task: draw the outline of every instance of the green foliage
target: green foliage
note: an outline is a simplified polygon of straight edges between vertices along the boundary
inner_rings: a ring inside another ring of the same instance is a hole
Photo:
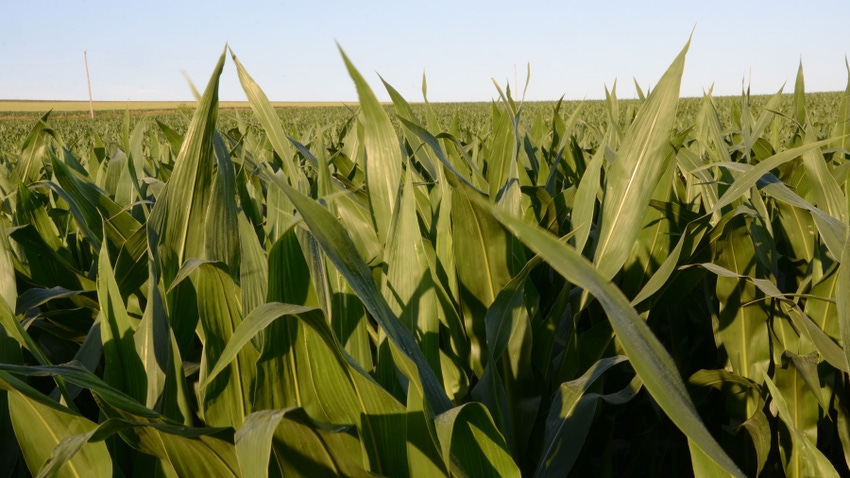
[[[0,124],[0,476],[531,476],[834,476],[850,474],[849,350],[850,328],[848,95],[806,95],[800,67],[793,96],[679,99],[687,45],[651,91],[638,90],[639,100],[620,100],[614,87],[600,103],[525,104],[497,87],[500,100],[488,105],[410,104],[386,83],[393,105],[382,105],[347,55],[341,55],[360,97],[359,109],[277,110],[231,51],[251,112],[221,109],[216,94],[228,51],[224,51],[196,108],[149,119],[126,114],[97,122],[54,115]]]

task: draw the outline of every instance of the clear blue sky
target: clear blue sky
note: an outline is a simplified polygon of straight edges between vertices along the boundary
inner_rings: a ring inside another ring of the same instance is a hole
[[[191,100],[184,72],[202,89],[227,41],[272,101],[355,101],[357,95],[334,43],[338,41],[381,99],[389,99],[376,74],[380,74],[410,101],[421,101],[421,78],[425,71],[430,101],[487,101],[497,96],[491,77],[503,84],[513,79],[516,64],[521,86],[529,63],[532,71],[528,100],[600,98],[616,79],[620,98],[634,98],[633,77],[644,87],[655,83],[695,29],[681,90],[682,96],[699,96],[714,83],[714,95],[738,95],[745,79],[754,93],[773,93],[786,83],[785,91],[792,91],[798,65],[802,59],[807,91],[842,91],[848,82],[844,56],[850,53],[850,0],[745,0],[704,2],[680,1],[443,1],[207,1],[153,0],[124,2],[81,0],[31,2],[4,0],[0,42],[0,99],[87,100],[83,52],[87,50],[94,100]],[[222,100],[244,100],[232,63],[227,63],[219,92]]]

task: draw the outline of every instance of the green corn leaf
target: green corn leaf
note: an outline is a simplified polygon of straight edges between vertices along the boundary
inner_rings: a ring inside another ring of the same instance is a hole
[[[454,174],[459,179],[471,187],[476,189],[483,193],[482,189],[477,188],[467,175],[462,174],[463,168],[457,168],[455,163],[451,159],[450,155],[447,155],[440,143],[439,138],[448,139],[452,139],[457,142],[456,138],[444,133],[442,133],[436,136],[431,133],[417,124],[400,117],[399,119],[404,126],[410,131],[414,133],[422,142],[430,147],[437,157],[443,164],[443,166]],[[476,177],[484,181],[477,169],[473,171],[477,176]]]
[[[507,283],[498,293],[491,307],[487,311],[485,318],[487,343],[492,360],[499,360],[507,349],[511,337],[515,327],[516,316],[522,306],[525,293],[525,283],[533,269],[543,262],[539,256],[535,256],[524,266],[522,270]]]
[[[204,237],[204,257],[210,260],[220,261],[228,266],[230,272],[234,277],[238,277],[241,256],[239,229],[239,224],[237,215],[235,175],[229,153],[219,134],[214,134],[213,139],[215,150],[216,172],[206,213]]]
[[[9,338],[13,339],[18,343],[20,347],[26,348],[35,358],[37,362],[43,365],[51,363],[41,349],[22,325],[13,312],[5,303],[0,303],[0,326],[3,330],[3,339]],[[3,340],[4,344],[9,344],[8,340]]]
[[[802,155],[805,171],[810,183],[819,185],[813,189],[817,207],[846,224],[847,220],[846,202],[844,194],[835,178],[830,171],[826,160],[818,148],[808,151]],[[810,125],[805,133],[805,142],[810,143],[816,136]]]
[[[268,263],[265,252],[256,235],[253,228],[243,212],[238,215],[239,235],[241,247],[240,280],[242,296],[243,313],[247,315],[257,307],[265,303],[268,292]]]
[[[7,308],[11,309],[15,307],[18,300],[18,296],[17,287],[15,279],[15,269],[12,260],[12,251],[6,229],[6,225],[4,220],[0,219],[0,300],[2,300]],[[1,302],[0,307],[5,306]]]
[[[842,347],[840,347],[798,307],[793,307],[784,303],[780,303],[782,310],[792,321],[796,330],[806,337],[815,347],[824,359],[824,360],[837,369],[846,372],[850,372],[846,355]]]
[[[739,198],[760,180],[764,175],[769,173],[771,170],[799,157],[807,152],[828,144],[831,140],[824,140],[807,144],[780,152],[760,162],[735,179],[734,183],[729,187],[714,206],[708,213],[713,213],[732,203]]]
[[[297,356],[294,351],[294,344],[299,343],[300,326],[298,322],[287,320],[275,320],[266,327],[264,333],[260,336],[262,345],[261,354],[257,366],[257,385],[254,399],[256,409],[268,408],[277,409],[302,406],[303,402],[300,391],[303,385],[299,383],[295,362]],[[290,229],[277,240],[269,252],[269,285],[267,303],[281,302],[308,307],[318,307],[318,301],[311,281],[302,280],[310,274],[294,229]],[[247,316],[241,327],[246,327],[255,321],[254,317],[270,305],[264,304]],[[224,364],[216,364],[220,368]]]
[[[714,263],[719,267],[709,269],[715,271],[729,270],[736,276],[732,277],[722,274],[717,277],[716,294],[719,304],[719,328],[717,332],[718,347],[724,350],[729,364],[734,372],[743,377],[754,380],[760,379],[760,370],[767,369],[770,358],[768,320],[769,312],[762,301],[757,300],[756,286],[738,277],[740,275],[756,278],[756,269],[755,248],[748,225],[740,214],[727,222],[713,244],[714,252]],[[753,410],[748,410],[747,416],[752,415]]]
[[[96,290],[95,282],[79,271],[61,254],[50,247],[36,228],[31,225],[15,228],[10,235],[22,248],[29,263],[29,269],[32,275],[32,279],[42,287],[50,288],[58,286],[70,290]]]
[[[251,330],[266,326],[268,331],[275,331],[274,340],[266,340],[258,364],[257,398],[263,400],[262,405],[283,404],[292,407],[303,407],[310,416],[321,422],[356,426],[364,456],[364,466],[375,473],[397,475],[407,468],[405,449],[406,440],[404,407],[341,351],[321,311],[270,303],[256,309],[248,328],[238,331],[238,339],[230,350],[238,350],[238,343],[248,340]],[[295,317],[286,313],[298,310],[303,311]],[[274,395],[271,399],[262,395]]]
[[[403,130],[405,139],[413,146],[415,160],[426,170],[431,179],[437,180],[440,176],[440,172],[435,162],[431,157],[427,150],[419,147],[424,142],[408,129]],[[418,124],[418,120],[415,115],[411,106],[394,88],[381,78],[383,84],[390,96],[397,111],[398,117],[407,121]]]
[[[205,258],[205,237],[207,229],[207,216],[213,188],[213,169],[215,162],[213,149],[215,128],[218,110],[218,87],[226,52],[222,53],[186,133],[171,176],[163,193],[153,208],[148,224],[157,237],[158,258],[166,288],[170,288],[180,266],[189,258]]]
[[[486,315],[499,293],[511,279],[510,267],[514,242],[488,212],[475,201],[484,197],[477,192],[459,181],[450,178],[453,183],[451,211],[452,217],[454,254],[465,327],[470,341],[470,359],[473,370],[481,377],[487,355],[486,342]]]
[[[791,456],[787,457],[788,465],[785,471],[788,476],[805,476],[838,477],[838,473],[828,460],[817,448],[810,438],[797,428],[795,419],[785,397],[774,382],[765,373],[764,378],[770,392],[771,397],[781,419],[791,435],[792,445]]]
[[[668,136],[674,124],[685,57],[690,44],[690,40],[662,77],[646,101],[628,131],[606,178],[605,192],[601,209],[599,230],[594,255],[594,263],[605,278],[612,279],[626,261],[641,227],[652,193],[652,188],[647,188],[646,184],[656,184],[670,159]]]
[[[148,303],[134,337],[137,352],[145,371],[145,378],[147,382],[147,395],[144,403],[149,408],[177,421],[188,425],[192,423],[192,412],[189,402],[183,370],[183,363],[173,331],[169,326],[161,285],[155,265],[156,260],[150,259],[149,264],[150,277],[148,295]]]
[[[424,399],[414,387],[408,390],[407,413],[406,427],[407,431],[407,457],[410,476],[414,478],[437,476],[449,476],[444,461],[440,455],[440,448],[434,421],[426,415]]]
[[[489,196],[491,200],[497,203],[504,203],[513,213],[519,213],[516,193],[518,189],[518,175],[517,166],[518,146],[515,131],[514,117],[508,105],[505,110],[494,109],[493,121],[490,146],[490,154],[488,158],[487,168],[488,172]]]
[[[145,227],[148,257],[148,302],[136,332],[135,341],[138,354],[141,359],[146,372],[147,388],[146,406],[163,414],[179,423],[191,424],[193,419],[184,378],[183,363],[173,325],[169,320],[166,308],[166,294],[158,265],[158,258],[156,244],[156,235],[152,228]],[[193,296],[193,311],[197,315],[197,305]]]
[[[741,472],[712,437],[701,420],[671,357],[619,290],[611,284],[572,247],[559,243],[557,239],[536,228],[492,208],[491,213],[507,228],[532,250],[539,255],[559,273],[571,282],[586,290],[595,297],[607,312],[608,318],[633,367],[645,386],[668,416],[693,443],[723,469],[736,476],[742,476]]]
[[[360,463],[360,451],[355,439],[346,433],[346,427],[333,427],[315,422],[306,415],[303,409],[263,410],[249,415],[235,436],[235,446],[243,478],[268,477],[270,453],[274,449],[277,464],[283,473],[305,476],[319,476],[327,474],[341,476],[369,476]]]
[[[436,311],[437,297],[418,224],[415,206],[414,189],[411,174],[407,172],[402,190],[390,228],[385,255],[387,268],[382,286],[382,292],[389,307],[418,339],[418,343],[427,361],[438,377],[442,376],[439,355],[439,322]]]
[[[182,147],[184,137],[172,129],[171,127],[157,119],[156,121],[157,125],[168,143],[171,153],[175,156],[177,156]]]
[[[520,472],[510,455],[504,440],[495,427],[486,409],[480,403],[472,402],[446,411],[435,418],[435,426],[446,465],[452,470],[452,474],[458,474],[464,476],[520,476]]]
[[[17,295],[17,290],[10,246],[6,234],[4,220],[0,218],[0,363],[6,363],[19,364],[23,363],[22,349],[25,332],[11,310],[15,303]],[[15,436],[8,407],[7,391],[0,391],[0,463],[12,464],[18,461],[20,454],[20,448]]]
[[[97,426],[100,430],[92,430],[93,426],[86,429],[65,446],[75,447],[82,440],[90,440],[94,444],[120,431],[124,440],[132,447],[146,454],[155,456],[176,471],[168,476],[239,476],[238,467],[231,430],[218,428],[192,428],[175,423],[148,409],[121,392],[111,387],[94,375],[74,364],[60,366],[38,367],[20,367],[0,365],[3,370],[29,376],[53,376],[90,390],[100,409],[109,420]]]
[[[148,252],[147,237],[147,231],[145,227],[139,227],[120,247],[115,263],[114,274],[123,298],[128,297],[134,292],[143,286],[148,279],[148,266],[146,254]]]
[[[847,454],[850,452],[850,416],[848,416],[847,408],[842,405],[847,401],[846,394],[839,393],[835,395],[839,406],[836,407],[838,413],[837,422],[837,432],[840,438],[842,450],[844,451],[844,463],[847,464],[850,462],[850,455]]]
[[[846,244],[846,225],[839,220],[807,202],[799,196],[787,186],[772,175],[766,175],[760,181],[763,190],[767,195],[793,206],[809,211],[823,242],[835,257],[840,257]]]
[[[646,97],[636,78],[633,78],[635,87],[636,88],[636,92],[640,101],[645,101]]]
[[[544,441],[545,446],[535,476],[566,476],[578,458],[587,434],[590,430],[597,402],[601,398],[612,404],[622,404],[632,399],[640,389],[640,382],[631,383],[622,391],[606,396],[595,393],[587,393],[592,384],[603,375],[606,370],[629,359],[624,356],[602,358],[588,369],[580,378],[561,384],[555,396],[546,421],[546,429]]]
[[[677,217],[675,194],[673,186],[675,162],[670,161],[667,169],[662,175],[655,186],[649,207],[644,217],[643,223],[628,258],[623,266],[623,274],[620,287],[627,296],[631,297],[640,291],[657,269],[670,254],[674,246],[672,236],[678,232],[676,221]]]
[[[28,187],[19,182],[17,196],[18,196],[17,207],[15,211],[15,221],[17,225],[31,225],[39,232],[42,237],[42,241],[46,243],[53,251],[57,251],[62,248],[60,237],[56,225],[48,216],[46,207],[44,203],[43,196],[36,193],[34,188]]]
[[[576,232],[573,244],[577,251],[583,251],[593,229],[597,199],[600,189],[600,180],[604,157],[604,146],[597,151],[589,163],[579,184],[570,218],[573,227]]]
[[[290,199],[301,214],[311,233],[338,270],[346,279],[351,287],[400,353],[403,359],[410,362],[397,364],[407,373],[417,373],[421,380],[421,384],[414,380],[410,382],[415,386],[424,388],[422,392],[434,413],[439,413],[452,407],[441,384],[428,364],[412,335],[397,319],[383,298],[368,268],[359,255],[351,240],[338,221],[317,203],[299,193],[278,179],[272,183],[280,188]]]
[[[272,438],[276,428],[285,414],[287,410],[260,410],[247,416],[241,428],[235,433],[235,447],[243,478],[268,478],[269,462],[272,444]]]
[[[804,130],[808,123],[807,114],[807,109],[802,61],[800,61],[795,82],[794,99],[795,116],[797,123]]]
[[[764,105],[757,121],[750,132],[749,140],[745,140],[745,146],[748,153],[752,151],[754,147],[763,136],[765,130],[769,124],[770,124],[778,109],[782,98],[782,87],[780,90],[772,96],[768,102]]]
[[[840,333],[846,362],[850,368],[850,333],[850,299],[844,291],[850,290],[850,258],[850,239],[846,239],[844,249],[841,255],[841,260],[838,271],[835,294],[836,306]]]
[[[813,259],[815,242],[816,238],[814,220],[805,210],[780,201],[776,205],[778,209],[778,214],[774,215],[778,218],[781,233],[787,237],[786,244],[788,248],[785,252],[792,260],[808,263]]]
[[[37,180],[42,176],[50,138],[55,137],[56,132],[47,125],[47,120],[50,112],[43,115],[36,123],[24,141],[20,156],[11,175],[12,179],[28,185]]]
[[[278,117],[265,94],[249,74],[231,49],[231,56],[237,68],[240,83],[248,99],[249,104],[255,116],[263,127],[265,133],[274,150],[281,157],[284,174],[294,184],[300,188],[306,180],[300,170],[293,167],[292,160],[294,153],[287,137],[282,128]]]
[[[813,284],[809,296],[806,301],[804,309],[805,314],[827,335],[837,342],[841,336],[836,301],[837,297],[836,292],[838,273],[839,267],[837,266],[829,271],[818,281]]]
[[[95,428],[94,423],[50,400],[28,385],[6,372],[0,371],[0,388],[8,392],[8,402],[12,425],[21,448],[23,456],[31,474],[36,475],[51,455],[54,449],[64,437],[85,433]],[[69,476],[112,476],[112,461],[104,443],[88,444],[60,469],[62,474]]]
[[[764,400],[761,395],[761,388],[756,381],[750,380],[723,369],[715,370],[702,369],[691,376],[688,380],[688,384],[699,387],[712,387],[723,392],[726,402],[726,410],[740,423],[739,427],[743,427],[747,430],[752,441],[756,452],[757,468],[756,475],[760,474],[767,462],[771,448],[772,433],[768,419],[763,410]],[[754,410],[753,415],[747,417],[746,410]]]
[[[676,245],[658,268],[631,302],[631,306],[637,306],[663,288],[671,285],[676,280],[670,280],[674,275],[683,250],[684,250],[687,258],[699,243],[706,232],[708,217],[704,217],[688,224]]]
[[[252,346],[239,348],[236,360],[226,362],[229,373],[208,381],[206,377],[220,360],[235,331],[242,322],[242,314],[239,289],[230,276],[213,264],[205,263],[199,265],[192,277],[197,294],[200,323],[203,330],[202,340],[204,347],[201,363],[200,379],[206,386],[201,387],[200,394],[201,407],[206,423],[211,426],[230,426],[238,429],[244,419],[252,411],[252,399],[256,378],[255,365],[259,356],[258,351]]]
[[[87,444],[101,442],[121,432],[130,433],[136,432],[140,429],[147,429],[148,435],[155,436],[159,433],[158,440],[164,443],[170,442],[176,437],[179,444],[180,438],[197,439],[203,440],[206,435],[216,433],[216,429],[195,429],[160,423],[154,423],[122,418],[109,418],[87,433],[76,435],[66,436],[53,451],[52,455],[39,472],[39,477],[51,476]],[[187,465],[186,459],[179,460],[180,453],[196,452],[197,450],[185,445],[176,450],[172,449],[172,456],[168,457],[167,452],[163,449],[160,456],[161,464],[166,468],[162,471],[168,476],[177,476],[173,466],[169,462],[172,458]],[[232,469],[214,465],[221,462],[219,456],[214,459],[200,466],[196,465],[189,465],[192,472],[214,472],[223,476],[232,475]],[[190,471],[183,468],[179,467],[184,471]],[[139,457],[139,462],[144,458]]]
[[[819,381],[819,376],[817,368],[819,361],[818,354],[814,352],[804,355],[800,355],[786,350],[784,353],[785,357],[790,363],[796,371],[799,376],[794,381],[802,380],[810,393],[814,395],[823,410],[828,410],[829,407],[824,398]],[[817,423],[817,414],[810,414],[809,417],[815,419],[810,421],[809,425]],[[808,397],[804,401],[807,406],[812,404]],[[813,407],[807,407],[809,411]],[[777,381],[780,379],[777,374]]]
[[[113,387],[126,393],[139,402],[143,402],[146,395],[145,371],[135,348],[134,331],[114,277],[106,246],[104,243],[99,255],[97,280],[98,296],[101,307],[101,336],[103,343],[105,363],[104,380]]]
[[[296,315],[318,309],[311,307],[299,306],[270,302],[260,306],[248,314],[235,330],[201,385],[203,389],[214,379],[236,358],[239,352],[252,338],[263,330],[273,321],[284,315]]]
[[[396,206],[396,198],[401,182],[402,156],[398,139],[389,118],[365,80],[353,65],[340,46],[339,50],[348,71],[357,89],[360,107],[362,109],[364,130],[363,137],[366,159],[365,167],[369,201],[373,221],[381,243],[386,243],[391,219]]]
[[[369,327],[365,309],[351,289],[345,279],[336,269],[328,257],[323,257],[325,264],[324,270],[327,276],[327,293],[330,298],[330,307],[329,314],[332,328],[342,346],[364,370],[373,370],[373,360],[369,336]],[[358,217],[357,210],[362,210],[350,196],[339,196],[336,200],[328,204],[328,211],[340,217],[344,217],[349,226],[348,231],[357,237],[356,242],[360,244],[359,249],[365,257],[378,257],[382,252],[367,215]],[[327,157],[321,154],[318,159],[319,163],[319,195],[326,197],[334,190],[330,180],[330,170]],[[316,245],[315,239],[310,238],[311,245]],[[343,211],[351,212],[344,215]],[[283,302],[292,302],[284,299]]]

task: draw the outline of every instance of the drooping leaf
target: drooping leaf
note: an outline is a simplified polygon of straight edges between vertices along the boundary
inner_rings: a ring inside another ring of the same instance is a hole
[[[51,455],[52,451],[64,437],[87,432],[96,427],[94,423],[52,401],[25,383],[6,372],[0,370],[0,387],[7,392],[11,422],[24,458],[31,473],[35,476]],[[60,470],[70,476],[113,476],[113,463],[104,443],[93,443],[85,446],[67,463]]]
[[[797,428],[794,416],[788,406],[786,399],[771,379],[765,373],[764,379],[780,417],[792,438],[792,445],[791,456],[786,458],[790,464],[785,471],[791,476],[808,476],[839,477],[838,473],[821,451],[819,451],[813,442]]]
[[[314,423],[301,409],[287,409],[283,410],[262,410],[249,415],[235,436],[235,446],[242,474],[244,478],[267,477],[271,450],[275,452],[275,461],[283,473],[305,476],[328,474],[350,476],[369,476],[360,464],[360,449],[356,445],[356,439],[346,434],[347,427],[332,428],[327,425]]]
[[[491,213],[507,228],[569,281],[585,289],[596,298],[607,312],[608,318],[633,367],[645,386],[668,416],[689,438],[695,445],[726,471],[736,476],[742,476],[741,472],[709,433],[698,414],[671,357],[620,291],[609,282],[572,247],[559,243],[557,239],[540,230],[521,221],[508,216],[492,208]]]
[[[520,472],[510,456],[503,438],[498,432],[485,408],[480,403],[472,402],[446,411],[435,418],[435,424],[442,450],[442,454],[453,474],[459,474],[469,476],[520,476]]]

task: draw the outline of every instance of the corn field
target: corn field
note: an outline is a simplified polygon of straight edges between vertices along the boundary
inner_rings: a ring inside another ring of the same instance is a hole
[[[318,118],[298,127],[276,111],[232,51],[225,49],[194,111],[184,112],[185,126],[128,118],[108,136],[92,131],[82,119],[72,148],[45,115],[18,134],[7,121],[0,156],[0,476],[416,476],[847,476],[850,471],[850,162],[850,87],[825,106],[807,104],[802,65],[792,95],[778,93],[758,104],[745,92],[724,110],[710,93],[680,109],[679,91],[688,45],[654,86],[622,109],[613,87],[593,118],[580,108],[530,112],[510,89],[495,87],[500,99],[471,116],[438,114],[439,105],[410,104],[386,83],[393,107],[385,108],[344,52],[341,56],[359,95],[359,106],[331,122]],[[218,85],[229,52],[252,112],[219,118]]]

